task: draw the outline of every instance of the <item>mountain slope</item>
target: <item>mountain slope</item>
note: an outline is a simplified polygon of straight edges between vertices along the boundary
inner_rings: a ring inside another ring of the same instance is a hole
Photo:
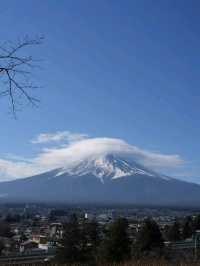
[[[159,177],[161,178],[161,176],[154,172],[149,170],[138,164],[132,161],[131,162],[126,160],[126,159],[120,157],[112,154],[108,154],[108,155],[101,156],[88,159],[84,160],[81,161],[76,163],[70,167],[60,169],[56,176],[67,174],[73,176],[79,176],[92,175],[100,179],[102,183],[103,183],[109,180],[127,176],[139,175],[143,175],[155,177]],[[163,176],[162,176],[163,179],[165,177]]]
[[[43,201],[77,203],[111,203],[116,204],[120,203],[139,204],[172,205],[197,206],[200,202],[200,186],[195,184],[182,181],[161,175],[142,166],[132,161],[131,162],[124,158],[111,154],[104,156],[100,156],[81,161],[76,163],[72,166],[54,170],[35,176],[8,182],[4,182],[0,183],[0,196],[3,201]]]

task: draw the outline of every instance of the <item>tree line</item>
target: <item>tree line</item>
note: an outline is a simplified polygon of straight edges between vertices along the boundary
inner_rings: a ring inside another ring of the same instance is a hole
[[[148,218],[141,223],[141,227],[133,239],[131,236],[128,220],[124,218],[119,218],[107,225],[103,226],[99,224],[95,220],[91,221],[83,219],[78,219],[76,215],[73,215],[70,219],[68,223],[65,224],[63,238],[59,243],[56,258],[57,261],[61,263],[85,263],[93,265],[96,263],[115,263],[124,262],[134,258],[152,257],[156,258],[165,256],[166,251],[164,241],[177,241],[191,237],[194,232],[200,228],[200,215],[195,218],[189,217],[185,217],[182,221],[177,220],[170,226],[165,226],[164,229],[160,229],[157,223],[152,219]]]

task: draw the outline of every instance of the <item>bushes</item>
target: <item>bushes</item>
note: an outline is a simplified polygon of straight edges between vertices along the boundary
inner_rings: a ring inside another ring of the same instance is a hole
[[[131,243],[129,239],[128,232],[128,223],[126,219],[124,219],[120,218],[110,225],[105,235],[105,237],[101,244],[99,248],[99,252],[98,257],[99,255],[99,260],[105,262],[122,262],[127,260],[130,259],[131,251]]]
[[[139,263],[151,263],[151,264],[140,264],[142,265],[163,265],[161,264],[153,264],[155,260],[170,266],[175,262],[177,263],[180,259],[185,262],[188,258],[191,262],[193,260],[193,256],[189,256],[185,257],[175,253],[175,251],[164,245],[164,234],[162,234],[158,225],[154,220],[150,219],[143,221],[139,231],[131,241],[128,221],[126,219],[120,218],[109,224],[105,224],[99,231],[99,224],[95,221],[90,221],[83,219],[78,220],[76,216],[72,216],[69,222],[65,226],[63,238],[59,244],[56,259],[58,263],[82,263],[87,265],[108,265],[114,263],[121,265],[127,261],[135,260],[126,265],[140,265]],[[169,239],[175,241],[181,239],[183,234],[181,229],[180,231],[180,223],[176,221],[173,225],[166,230],[166,234]],[[191,235],[191,219],[188,218],[184,220],[184,237]],[[162,257],[167,259],[171,262],[168,264],[160,260]],[[146,257],[147,262],[142,262],[140,261]]]
[[[95,221],[89,222],[84,221],[86,220],[79,221],[75,215],[72,215],[68,223],[65,224],[64,228],[64,232],[63,239],[60,241],[56,257],[56,260],[61,263],[94,263],[96,259],[96,251],[98,247],[99,243],[99,237],[98,226]]]
[[[138,255],[141,257],[145,255],[150,255],[155,256],[157,257],[161,255],[163,250],[164,245],[162,235],[160,231],[159,227],[156,222],[150,219],[146,219],[148,220],[145,220],[143,225],[138,235],[136,245],[136,249],[138,253],[137,255]]]

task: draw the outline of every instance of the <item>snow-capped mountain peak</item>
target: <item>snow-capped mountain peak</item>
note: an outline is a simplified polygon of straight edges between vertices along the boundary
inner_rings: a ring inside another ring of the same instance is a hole
[[[130,176],[138,174],[139,175],[145,175],[153,177],[159,176],[157,174],[148,170],[134,162],[130,162],[120,157],[115,155],[109,154],[110,155],[106,155],[92,158],[83,160],[80,162],[72,166],[63,168],[58,172],[56,176],[62,175],[66,173],[70,175],[77,176],[84,176],[90,174],[101,179],[101,180],[103,184],[106,179],[113,179],[120,178],[126,176]]]

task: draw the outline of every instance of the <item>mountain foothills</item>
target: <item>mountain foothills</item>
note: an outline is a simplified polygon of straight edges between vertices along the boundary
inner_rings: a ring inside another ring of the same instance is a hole
[[[2,201],[35,201],[54,202],[77,203],[115,204],[129,204],[158,205],[195,206],[200,203],[200,185],[182,181],[159,174],[146,168],[139,164],[120,155],[110,154],[97,156],[79,161],[71,167],[65,167],[57,169],[34,176],[0,183],[0,196]]]

